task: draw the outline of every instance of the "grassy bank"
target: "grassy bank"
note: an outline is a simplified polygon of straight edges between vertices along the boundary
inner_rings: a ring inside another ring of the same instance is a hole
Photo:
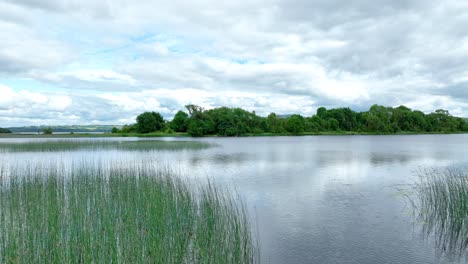
[[[186,133],[179,133],[175,132],[171,133],[156,132],[152,133],[143,134],[137,133],[99,133],[101,134],[93,133],[75,133],[73,134],[69,133],[45,134],[38,134],[34,133],[26,134],[0,134],[0,138],[91,138],[114,137],[191,137]]]
[[[423,225],[423,231],[428,236],[434,236],[437,248],[442,252],[460,256],[466,252],[468,248],[468,173],[466,170],[445,168],[446,169],[430,169],[421,171],[419,177],[418,181],[415,185],[415,197],[413,201],[417,218]]]
[[[243,205],[225,190],[222,191],[209,184],[199,185],[197,193],[185,182],[168,171],[161,171],[149,166],[121,164],[106,164],[95,166],[80,164],[75,166],[69,171],[59,167],[41,166],[25,168],[0,168],[0,263],[253,263],[258,261],[256,247],[251,234],[251,229]]]
[[[13,143],[0,143],[0,152],[45,152],[62,151],[85,150],[115,150],[138,151],[172,150],[196,150],[205,149],[213,146],[213,144],[204,142],[190,141],[172,141],[150,140],[126,141],[107,141],[101,140],[83,141],[61,140],[56,141],[27,142]]]
[[[141,134],[139,133],[114,133],[92,134],[54,134],[50,135],[36,134],[0,134],[0,138],[91,138],[114,137],[146,137],[150,138],[165,137],[191,137],[188,133],[168,133],[156,132],[154,133]],[[373,132],[344,131],[343,131],[324,131],[320,132],[306,132],[298,134],[286,133],[256,133],[258,134],[251,133],[242,135],[239,137],[264,137],[287,136],[340,136],[363,135],[424,135],[447,134],[467,134],[468,132],[409,132],[409,131],[393,133]],[[223,137],[225,136],[213,135],[206,135],[205,137]]]
[[[467,134],[468,132],[437,132],[439,133],[433,132],[408,132],[410,131],[393,133],[373,132],[369,132],[347,131],[323,131],[321,132],[306,132],[298,134],[284,133],[271,133],[251,134],[247,134],[242,136],[253,136],[251,137],[260,136],[264,137],[273,136],[341,136],[362,135],[421,135],[444,134]]]

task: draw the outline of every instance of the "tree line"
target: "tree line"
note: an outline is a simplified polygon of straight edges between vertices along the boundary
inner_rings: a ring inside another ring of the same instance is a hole
[[[172,121],[166,121],[159,112],[146,112],[137,116],[135,125],[124,125],[121,129],[113,128],[112,133],[127,133],[178,132],[187,133],[192,136],[203,136],[208,135],[231,136],[270,134],[290,134],[295,135],[328,132],[343,133],[347,132],[388,134],[405,132],[424,133],[439,133],[468,132],[468,124],[464,119],[452,116],[447,110],[440,109],[428,114],[402,106],[394,108],[377,105],[372,105],[368,111],[356,112],[348,108],[341,108],[327,109],[323,107],[318,108],[316,114],[308,117],[297,114],[286,116],[279,116],[272,112],[266,117],[258,116],[255,111],[251,112],[238,108],[221,107],[212,109],[205,109],[196,105],[186,105],[187,112],[178,111]]]
[[[0,133],[12,133],[9,129],[3,128],[0,127]]]
[[[51,127],[47,127],[42,130],[43,135],[44,134],[53,134],[53,131]],[[5,128],[0,128],[0,134],[5,133],[3,134],[7,133],[11,133],[13,132],[9,129]]]

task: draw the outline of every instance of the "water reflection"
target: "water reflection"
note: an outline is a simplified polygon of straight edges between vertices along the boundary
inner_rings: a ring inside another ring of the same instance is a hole
[[[115,160],[136,161],[144,164],[153,163],[158,166],[166,166],[197,181],[208,176],[219,184],[232,184],[244,198],[252,220],[256,225],[255,231],[259,236],[262,259],[265,263],[426,263],[452,263],[450,259],[438,259],[432,244],[425,241],[418,232],[414,232],[412,215],[408,214],[405,200],[398,197],[390,186],[413,183],[414,170],[418,167],[468,162],[468,135],[429,135],[425,136],[286,137],[242,138],[204,138],[195,140],[217,144],[217,147],[194,151],[151,151],[145,152],[116,150],[43,153],[9,153],[0,156],[0,163],[26,164],[31,161],[56,160],[68,164],[81,160]],[[127,138],[107,140],[137,140]]]
[[[228,154],[218,154],[202,156],[192,156],[190,159],[191,164],[195,166],[198,166],[209,163],[228,165],[229,164],[240,164],[250,160],[251,162],[255,157],[255,155],[252,155],[248,153],[232,153]]]
[[[411,154],[403,153],[392,153],[374,152],[370,154],[370,162],[375,165],[391,164],[395,163],[403,165],[413,160],[421,158],[422,157],[414,156],[409,155]]]

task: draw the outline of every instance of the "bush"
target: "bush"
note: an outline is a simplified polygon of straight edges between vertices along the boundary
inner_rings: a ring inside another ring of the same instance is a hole
[[[54,134],[53,133],[53,131],[51,127],[48,127],[42,130],[43,134],[48,135]]]
[[[141,133],[149,133],[159,131],[164,127],[164,120],[161,114],[154,112],[146,112],[137,116],[136,121],[137,119],[138,132]]]

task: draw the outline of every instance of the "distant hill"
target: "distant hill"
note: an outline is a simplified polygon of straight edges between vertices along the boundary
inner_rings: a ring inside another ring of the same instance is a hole
[[[15,133],[33,133],[42,132],[46,128],[51,127],[54,132],[73,132],[84,133],[89,132],[87,133],[106,132],[111,132],[113,127],[119,127],[121,126],[103,125],[71,125],[69,126],[34,126],[16,127],[12,127],[6,128]]]
[[[3,128],[0,127],[0,133],[11,133],[11,131],[7,129]]]

